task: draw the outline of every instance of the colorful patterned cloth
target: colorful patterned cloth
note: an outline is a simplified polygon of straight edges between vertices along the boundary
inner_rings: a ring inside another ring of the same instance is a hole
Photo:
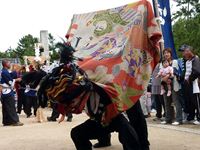
[[[74,15],[72,21],[71,26],[68,32],[70,44],[78,51],[74,55],[84,59],[84,61],[78,63],[82,69],[86,71],[90,79],[100,86],[104,88],[111,98],[113,103],[109,107],[107,114],[105,114],[107,119],[119,112],[127,110],[137,102],[147,86],[152,72],[159,59],[159,53],[157,44],[161,37],[161,33],[154,18],[154,16],[151,5],[148,1],[144,0],[116,8],[96,12]]]

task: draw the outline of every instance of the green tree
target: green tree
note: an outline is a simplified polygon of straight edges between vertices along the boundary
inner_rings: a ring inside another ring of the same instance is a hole
[[[49,43],[50,57],[51,57],[50,60],[52,63],[54,60],[58,60],[59,58],[59,54],[56,50],[57,47],[56,46],[57,42],[56,44],[55,39],[51,33],[49,33],[48,37]]]
[[[23,61],[23,56],[34,56],[35,54],[35,48],[34,50],[35,43],[38,43],[38,38],[31,36],[33,35],[27,34],[29,35],[26,35],[19,40],[17,48],[15,50],[16,56],[17,54],[20,59],[22,63]]]
[[[18,57],[14,49],[10,47],[4,52],[0,52],[0,57],[3,58],[18,58]]]
[[[9,58],[18,58],[18,56],[14,49],[10,47],[11,48],[8,48],[5,52],[6,57]]]
[[[49,50],[51,51],[56,49],[56,44],[55,39],[51,33],[48,34],[49,46]]]
[[[7,58],[7,56],[5,52],[0,52],[0,58]]]
[[[198,56],[199,55],[200,57],[200,41],[199,43],[200,35],[200,14],[199,14],[194,17],[189,19],[181,18],[177,21],[175,23],[173,26],[173,31],[175,46],[177,50],[180,46],[180,45],[185,44],[191,45],[195,50]]]
[[[179,10],[174,14],[174,18],[176,19],[181,17],[182,18],[186,18],[188,19],[193,17],[200,13],[200,4],[199,0],[176,0],[177,4],[177,8],[178,7],[181,9]]]
[[[59,58],[59,53],[55,50],[54,49],[51,53],[51,54],[50,58],[51,56],[50,61],[53,62],[54,60],[58,60]]]
[[[200,36],[200,5],[199,0],[176,0],[177,3],[177,7],[181,8],[174,14],[173,15],[175,22],[173,26],[173,31],[175,46],[177,50],[178,50],[181,45],[184,44],[191,45],[195,50],[198,56],[199,55],[200,57],[200,44],[199,40]],[[177,51],[178,55],[180,55],[179,51],[178,53]]]

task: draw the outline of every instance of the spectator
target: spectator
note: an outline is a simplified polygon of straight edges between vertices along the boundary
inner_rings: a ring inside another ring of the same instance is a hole
[[[188,114],[187,121],[192,122],[197,125],[200,125],[200,99],[199,97],[200,91],[198,83],[198,77],[200,77],[200,61],[198,57],[194,55],[193,48],[190,46],[189,46],[184,49],[184,55],[186,60],[186,69],[184,77],[185,95],[186,100],[188,107]],[[195,117],[196,114],[196,121],[194,121]]]
[[[160,121],[163,116],[164,118],[165,114],[165,110],[163,97],[164,96],[160,95],[161,91],[161,80],[160,76],[159,78],[156,78],[157,74],[158,74],[159,70],[161,64],[158,64],[155,68],[152,75],[152,82],[151,91],[152,97],[152,101],[155,101],[156,107],[156,118],[152,119],[155,121],[159,120]],[[162,110],[164,110],[164,112],[162,115]]]
[[[3,60],[2,63],[3,68],[1,74],[1,78],[2,92],[1,96],[2,104],[3,124],[5,126],[10,126],[8,125],[15,126],[21,126],[24,124],[20,122],[19,123],[19,118],[16,111],[15,104],[14,93],[13,89],[14,87],[15,81],[19,81],[21,80],[20,78],[14,79],[12,77],[11,73],[9,73],[9,70],[11,66],[9,61],[7,60]]]
[[[169,98],[166,93],[162,96],[164,96],[165,110],[166,110],[165,121],[162,121],[161,124],[167,124],[178,125],[182,124],[182,110],[181,103],[179,97],[179,92],[180,88],[181,88],[176,76],[173,77],[172,86],[172,94]],[[172,52],[170,48],[165,48],[163,52],[164,59],[168,61],[170,65],[171,66],[176,69],[178,69],[178,61],[172,59]],[[173,122],[174,116],[174,110],[173,103],[175,104],[176,111],[175,120],[177,121]],[[168,77],[162,79],[167,82],[171,82],[171,79],[168,79]]]
[[[183,121],[185,122],[187,120],[188,108],[187,106],[189,106],[185,103],[187,103],[184,94],[185,96],[184,91],[185,91],[184,88],[185,90],[184,83],[184,78],[186,67],[185,69],[186,60],[184,55],[184,53],[185,55],[184,50],[187,46],[188,45],[182,45],[179,49],[180,53],[181,51],[182,53],[183,58],[179,58],[178,60],[179,70],[175,71],[176,73],[177,71],[176,75],[179,82],[181,86],[181,88],[179,92],[179,96],[182,108],[183,108]]]

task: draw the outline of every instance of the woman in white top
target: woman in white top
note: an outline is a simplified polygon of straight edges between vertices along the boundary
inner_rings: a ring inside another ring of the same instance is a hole
[[[169,79],[170,75],[169,75],[164,78],[162,78],[163,81],[168,82],[172,82],[172,94],[169,98],[167,95],[167,93],[163,94],[163,95],[165,106],[166,115],[165,116],[165,121],[161,122],[161,124],[167,124],[172,123],[172,125],[178,125],[182,124],[182,107],[179,95],[179,91],[181,87],[178,81],[177,82],[177,77],[175,76],[171,79]],[[170,64],[170,66],[177,69],[177,70],[179,69],[178,65],[178,61],[172,59],[172,52],[170,48],[166,48],[165,50],[164,48],[163,54],[164,60],[167,60]],[[174,111],[174,106],[175,104],[176,113],[175,118],[175,122],[173,122],[174,120],[174,115],[175,109]]]

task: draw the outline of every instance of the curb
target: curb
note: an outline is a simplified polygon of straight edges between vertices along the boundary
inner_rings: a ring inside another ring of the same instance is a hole
[[[148,123],[148,126],[151,127],[164,129],[168,129],[177,131],[182,132],[195,134],[200,135],[200,130],[191,129],[183,127],[177,126],[179,127],[168,125],[162,125],[156,124]]]

